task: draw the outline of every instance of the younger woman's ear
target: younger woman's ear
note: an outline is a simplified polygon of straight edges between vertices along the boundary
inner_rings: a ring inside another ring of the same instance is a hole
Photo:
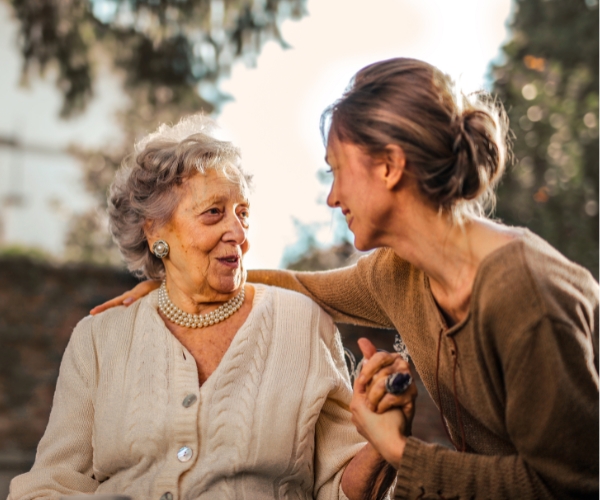
[[[392,190],[397,187],[405,172],[406,162],[406,157],[403,149],[399,145],[391,144],[386,147],[385,154],[386,169],[385,172],[385,180],[387,189]]]

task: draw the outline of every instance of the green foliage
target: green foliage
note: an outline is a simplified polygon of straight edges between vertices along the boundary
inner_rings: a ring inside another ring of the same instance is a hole
[[[511,26],[513,31],[512,40],[503,47],[506,63],[493,67],[494,90],[506,106],[515,136],[514,151],[515,163],[508,171],[499,189],[497,209],[497,216],[508,224],[526,226],[547,240],[569,258],[585,266],[598,278],[598,69],[598,2],[579,0],[517,0],[515,16]]]
[[[229,98],[219,91],[218,82],[229,75],[232,66],[237,60],[253,64],[264,43],[272,39],[287,47],[278,29],[284,19],[298,19],[305,14],[305,0],[7,0],[12,4],[20,26],[20,41],[24,64],[23,75],[25,80],[51,67],[56,70],[58,87],[63,95],[62,117],[69,117],[84,110],[93,95],[94,78],[99,66],[108,65],[122,77],[124,89],[129,98],[129,106],[118,114],[124,140],[96,152],[73,147],[71,152],[83,162],[85,187],[97,198],[98,207],[73,219],[66,243],[68,259],[105,263],[119,263],[118,253],[108,234],[104,212],[108,187],[123,158],[131,152],[135,140],[161,123],[174,123],[182,116],[201,111],[211,113]]]
[[[220,78],[228,76],[233,62],[241,58],[251,63],[267,40],[274,39],[286,46],[277,26],[285,18],[300,18],[304,14],[305,0],[46,0],[9,0],[20,23],[21,47],[24,60],[24,76],[43,70],[50,64],[56,64],[58,71],[57,84],[64,96],[62,115],[67,116],[82,111],[93,95],[94,72],[99,52],[104,52],[125,75],[125,84],[128,91],[166,89],[161,92],[146,92],[148,104],[155,105],[181,98],[194,100],[208,110],[219,103],[222,98],[215,86]],[[207,96],[200,98],[196,91],[199,83],[208,84]]]
[[[11,244],[13,245],[0,246],[0,259],[5,258],[23,257],[38,262],[52,262],[52,258],[50,254],[44,250],[36,247],[32,247],[16,244]]]

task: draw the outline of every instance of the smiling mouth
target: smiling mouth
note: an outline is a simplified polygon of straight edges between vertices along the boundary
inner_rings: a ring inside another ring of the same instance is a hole
[[[232,256],[227,256],[216,259],[221,263],[230,267],[237,267],[240,261],[241,260],[239,256],[235,255],[230,255]]]

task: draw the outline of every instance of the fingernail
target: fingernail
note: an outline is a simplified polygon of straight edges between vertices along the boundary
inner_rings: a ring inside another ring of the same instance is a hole
[[[124,305],[129,305],[134,302],[135,299],[131,297],[130,298],[124,299],[123,302]]]

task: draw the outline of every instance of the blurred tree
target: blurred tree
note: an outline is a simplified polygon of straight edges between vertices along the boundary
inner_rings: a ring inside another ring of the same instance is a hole
[[[503,47],[506,63],[493,67],[494,91],[506,106],[515,136],[514,148],[515,164],[508,171],[499,189],[497,216],[508,224],[525,226],[543,237],[569,258],[585,266],[598,278],[598,180],[598,113],[599,25],[597,0],[516,0],[512,29],[512,40]]]
[[[124,90],[129,98],[129,106],[118,115],[123,132],[123,141],[99,151],[90,151],[73,148],[72,153],[81,159],[84,166],[86,187],[96,197],[100,208],[106,206],[106,191],[123,157],[130,151],[135,139],[164,122],[174,122],[184,115],[202,110],[210,114],[229,98],[219,91],[219,81],[228,76],[233,63],[240,60],[253,65],[265,41],[274,40],[287,47],[279,31],[280,23],[286,19],[300,19],[305,13],[306,0],[6,0],[12,5],[20,27],[20,45],[23,57],[23,81],[44,72],[48,67],[56,71],[56,83],[63,96],[62,117],[69,117],[83,111],[93,95],[94,77],[98,67],[104,68],[108,63],[122,78]],[[67,242],[67,255],[73,259],[117,263],[118,255],[106,230],[106,218],[96,209],[73,219]]]
[[[252,64],[265,41],[274,39],[287,46],[279,31],[279,23],[286,18],[301,18],[305,12],[305,0],[9,0],[20,23],[20,39],[24,65],[24,77],[44,71],[49,64],[57,65],[57,84],[64,96],[62,115],[67,116],[82,111],[93,94],[94,69],[97,62],[99,48],[113,60],[116,67],[124,71],[126,90],[142,92],[146,105],[153,106],[190,99],[191,103],[211,108],[223,99],[217,85],[220,78],[228,76],[232,63],[240,58]],[[146,108],[142,114],[147,121],[151,110]],[[199,83],[202,97],[197,93]]]

